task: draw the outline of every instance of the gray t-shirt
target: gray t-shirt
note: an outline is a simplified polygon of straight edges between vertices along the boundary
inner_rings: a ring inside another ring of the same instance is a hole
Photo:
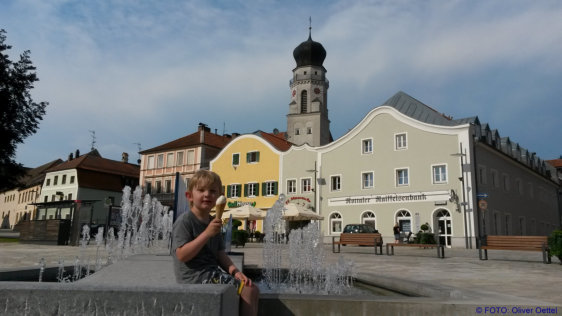
[[[220,233],[212,237],[194,258],[187,262],[182,262],[176,258],[176,249],[193,240],[203,232],[207,228],[208,224],[201,222],[191,211],[181,214],[173,226],[172,245],[174,261],[174,271],[176,279],[178,283],[202,283],[211,277],[211,273],[218,268],[217,254],[219,250],[225,250],[225,245]]]

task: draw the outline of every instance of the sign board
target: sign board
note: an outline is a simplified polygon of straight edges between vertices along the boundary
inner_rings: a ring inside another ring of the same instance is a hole
[[[484,200],[480,200],[479,202],[478,200],[478,205],[480,209],[484,211],[485,210],[487,209],[487,202]]]
[[[478,193],[477,196],[479,198],[488,198],[488,194],[486,193]]]

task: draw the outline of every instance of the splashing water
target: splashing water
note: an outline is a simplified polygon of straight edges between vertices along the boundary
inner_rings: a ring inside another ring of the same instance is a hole
[[[112,263],[113,263],[113,258],[112,258],[114,247],[115,249],[116,243],[114,232],[114,228],[110,227],[108,230],[106,241],[107,262],[108,265]]]
[[[81,277],[81,269],[80,260],[78,256],[76,256],[75,259],[74,264],[73,277],[73,281],[76,281],[80,279]]]
[[[96,254],[95,267],[95,271],[99,271],[101,268],[101,258],[99,255],[99,250],[104,241],[104,237],[103,232],[104,234],[104,229],[103,227],[99,227],[95,238],[96,244]]]
[[[118,234],[116,247],[110,250],[114,258],[121,259],[133,254],[142,253],[149,253],[163,249],[168,247],[173,223],[173,213],[155,199],[151,199],[150,195],[146,194],[143,200],[142,195],[142,189],[138,186],[133,193],[131,199],[131,189],[127,185],[123,190],[121,217],[121,224]],[[110,238],[114,234],[109,234]]]
[[[90,241],[91,228],[87,225],[82,225],[79,254],[75,256],[72,275],[64,276],[64,261],[59,257],[57,280],[61,282],[73,282],[81,279],[84,275],[88,276],[92,272],[98,271],[104,267],[104,255],[106,255],[105,266],[134,254],[161,252],[165,249],[168,254],[173,223],[173,212],[163,205],[156,199],[147,194],[143,197],[141,188],[137,187],[132,194],[130,186],[124,186],[121,207],[121,225],[117,233],[117,240],[115,236],[115,231],[112,226],[108,229],[106,238],[104,238],[104,228],[99,226],[95,238],[96,248],[94,261],[89,256],[86,260],[86,251]],[[39,282],[42,281],[45,268],[45,259],[41,257]]]
[[[317,223],[311,223],[300,229],[291,230],[288,240],[288,248],[285,232],[285,221],[282,217],[284,209],[285,196],[281,194],[278,201],[267,213],[264,224],[265,233],[263,255],[264,269],[263,273],[265,286],[271,291],[279,293],[328,294],[339,294],[348,293],[353,284],[353,280],[356,275],[354,271],[354,262],[346,261],[341,255],[337,263],[326,267],[322,266],[325,258],[321,232]],[[288,255],[289,261],[288,274],[283,274],[282,261],[284,255]]]
[[[117,240],[115,237],[115,231],[113,227],[108,228],[107,236],[104,240],[104,229],[100,227],[95,237],[96,245],[95,271],[99,271],[103,266],[100,250],[103,249],[102,245],[105,240],[105,249],[107,256],[106,264],[110,264],[134,254],[161,252],[164,249],[168,250],[171,234],[173,222],[173,213],[167,206],[163,206],[156,198],[151,198],[149,194],[142,196],[142,189],[138,185],[131,194],[131,187],[124,186],[121,205],[121,224],[117,233]],[[88,233],[88,243],[89,241],[89,231]]]
[[[41,258],[39,264],[40,268],[39,273],[39,277],[38,282],[42,282],[44,272],[46,264],[45,259],[43,258]]]
[[[59,256],[58,266],[57,281],[59,282],[63,282],[64,276],[64,260],[60,257]]]

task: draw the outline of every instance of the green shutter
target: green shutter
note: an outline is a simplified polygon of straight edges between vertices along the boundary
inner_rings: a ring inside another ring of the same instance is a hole
[[[260,151],[256,152],[256,162],[259,162],[260,152],[258,152]]]
[[[248,195],[248,184],[244,184],[244,197],[247,197]]]
[[[273,184],[274,190],[274,195],[277,195],[278,193],[278,182],[274,182]]]
[[[249,163],[251,158],[251,154],[248,152],[246,155],[246,162]]]
[[[231,192],[230,187],[232,186],[228,185],[226,187],[226,193],[228,198],[232,197],[231,196]]]
[[[256,190],[255,195],[257,196],[261,195],[259,193],[259,183],[254,184],[257,186],[255,192]]]
[[[264,183],[266,182],[262,183],[262,196],[266,196],[267,195],[266,192],[266,183]]]

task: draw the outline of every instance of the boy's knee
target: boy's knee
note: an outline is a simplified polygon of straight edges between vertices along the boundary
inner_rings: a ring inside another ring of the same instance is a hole
[[[253,286],[249,287],[244,287],[243,291],[241,296],[248,299],[249,300],[257,300],[259,297],[259,288],[256,286]]]

